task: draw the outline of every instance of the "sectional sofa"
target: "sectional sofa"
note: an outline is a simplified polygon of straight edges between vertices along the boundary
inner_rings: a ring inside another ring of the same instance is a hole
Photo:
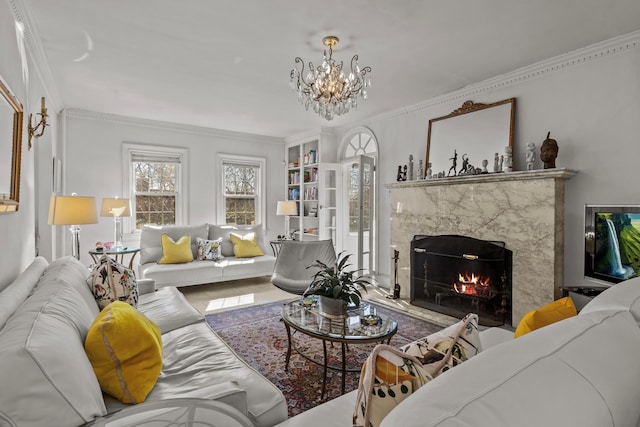
[[[103,393],[83,345],[89,329],[99,312],[98,306],[86,282],[89,270],[73,257],[60,258],[50,264],[39,256],[16,280],[0,292],[0,426],[77,426],[102,422],[121,413],[129,413],[134,421],[116,425],[158,425],[144,423],[163,414],[165,406],[178,405],[194,425],[210,420],[198,419],[204,408],[223,406],[255,426],[269,427],[287,418],[287,403],[279,389],[243,361],[210,328],[201,314],[192,307],[175,287],[164,287],[156,291],[152,281],[140,280],[138,310],[155,323],[160,329],[162,345],[162,369],[156,383],[144,402],[134,406],[126,405]],[[184,425],[174,420],[172,425]]]
[[[205,224],[178,226],[143,226],[141,233],[138,277],[154,280],[157,287],[170,286],[184,286],[219,282],[271,275],[276,259],[266,242],[264,229],[260,225],[254,226],[237,226]],[[166,233],[175,241],[188,233],[191,238],[191,245],[194,261],[185,263],[169,264],[157,264],[163,255],[161,236]],[[232,232],[240,234],[256,233],[258,246],[264,255],[250,258],[239,258],[234,256],[234,250],[229,236]],[[224,258],[218,261],[204,260],[197,260],[197,238],[211,240],[222,238],[222,254]]]
[[[497,328],[481,331],[482,352],[424,385],[393,409],[382,421],[381,427],[529,427],[552,426],[609,427],[640,426],[640,277],[612,286],[589,302],[578,315],[541,328],[515,339],[512,332]],[[356,397],[355,391],[327,402],[281,423],[278,427],[342,427],[351,425]]]

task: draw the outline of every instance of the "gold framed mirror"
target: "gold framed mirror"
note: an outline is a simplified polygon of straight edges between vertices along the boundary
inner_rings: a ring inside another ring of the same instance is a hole
[[[487,160],[487,169],[489,173],[494,172],[494,165],[495,155],[502,156],[507,146],[513,147],[513,136],[514,130],[516,98],[512,98],[489,104],[475,103],[467,100],[460,108],[445,116],[434,118],[429,121],[425,171],[427,171],[431,162],[431,170],[434,177],[439,173],[444,172],[444,176],[456,176],[465,162],[477,168],[483,169],[483,160]],[[454,157],[456,157],[456,166],[454,169]]]
[[[13,212],[17,211],[19,206],[20,175],[21,163],[23,109],[21,104],[0,78],[0,122],[0,213]]]

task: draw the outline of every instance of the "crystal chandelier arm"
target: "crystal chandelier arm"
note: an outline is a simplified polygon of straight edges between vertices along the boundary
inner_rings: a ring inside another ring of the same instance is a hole
[[[304,70],[305,67],[304,62],[300,57],[296,57],[295,60],[295,64],[294,69],[291,70],[291,78],[292,78],[296,77],[295,76],[297,72],[299,76],[303,76]],[[297,65],[300,63],[301,67],[299,71]]]

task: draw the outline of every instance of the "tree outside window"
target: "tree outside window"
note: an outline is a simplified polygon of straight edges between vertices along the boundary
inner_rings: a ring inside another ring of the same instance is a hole
[[[247,225],[254,225],[256,221],[259,167],[254,165],[227,163],[224,163],[224,192],[225,218],[226,224]]]
[[[148,161],[132,161],[135,183],[135,213],[136,229],[141,229],[144,224],[161,225],[176,224],[177,175],[179,167],[179,163],[171,163]]]

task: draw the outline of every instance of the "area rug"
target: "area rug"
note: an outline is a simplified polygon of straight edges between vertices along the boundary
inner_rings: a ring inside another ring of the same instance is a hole
[[[329,370],[327,376],[326,396],[321,400],[322,379],[323,369],[293,351],[289,365],[289,370],[285,372],[285,361],[288,344],[286,330],[281,318],[282,302],[274,302],[206,315],[206,320],[218,335],[241,357],[251,366],[277,386],[287,398],[289,416],[293,416],[326,401],[341,395],[341,372]],[[441,326],[374,304],[380,314],[390,315],[398,321],[398,332],[392,337],[390,345],[400,346],[440,330]],[[322,358],[322,342],[298,332],[292,335],[297,347],[306,354],[321,362]],[[375,344],[349,345],[347,356],[347,369],[359,369]],[[340,344],[328,347],[329,363],[338,367],[341,359]],[[352,372],[346,374],[345,393],[358,388],[359,373]]]

